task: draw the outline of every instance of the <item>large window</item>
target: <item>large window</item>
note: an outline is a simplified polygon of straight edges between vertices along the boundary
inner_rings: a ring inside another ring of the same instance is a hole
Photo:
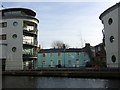
[[[0,40],[6,40],[6,34],[2,34],[4,35],[0,35]]]
[[[37,24],[29,21],[24,21],[24,25],[23,26],[24,30],[25,30],[36,33],[37,28]]]
[[[21,11],[9,11],[11,12],[6,12],[5,11],[4,16],[14,16],[12,15],[16,16],[21,15]]]
[[[34,37],[28,36],[27,36],[23,36],[23,44],[30,44],[34,45],[34,40],[35,42]]]
[[[35,51],[34,53],[34,48],[29,48],[31,49],[24,48],[23,50],[23,54],[32,55],[34,55]]]

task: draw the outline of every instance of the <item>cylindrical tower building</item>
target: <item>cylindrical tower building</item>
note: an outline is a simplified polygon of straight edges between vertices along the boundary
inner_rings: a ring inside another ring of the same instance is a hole
[[[2,65],[3,65],[3,69],[8,70],[17,70],[30,69],[34,69],[36,67],[37,53],[36,48],[37,50],[37,33],[38,31],[37,26],[39,22],[39,20],[35,18],[36,14],[35,12],[29,9],[21,8],[8,8],[10,9],[5,9],[1,10],[2,12],[2,21],[0,26],[2,27],[2,34],[0,35],[1,39],[0,41],[0,45],[2,45],[2,56],[1,58],[3,62]]]
[[[106,50],[107,62],[107,67],[112,67],[116,68],[120,67],[120,3],[118,3],[113,6],[109,8],[100,15],[100,17],[99,17],[102,22],[104,26],[105,43]]]

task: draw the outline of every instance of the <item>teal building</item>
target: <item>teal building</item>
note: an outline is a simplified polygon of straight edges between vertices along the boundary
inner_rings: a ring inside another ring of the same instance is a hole
[[[75,67],[85,67],[86,63],[90,62],[90,58],[87,52],[82,49],[71,48],[69,49],[64,49],[66,50],[62,49],[41,49],[38,53],[38,70],[39,68],[48,67],[52,67],[50,68],[55,67],[66,67],[64,68],[70,67],[68,68],[72,67],[70,68]]]

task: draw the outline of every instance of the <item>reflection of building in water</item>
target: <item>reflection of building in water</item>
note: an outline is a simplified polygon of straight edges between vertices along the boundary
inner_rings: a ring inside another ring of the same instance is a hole
[[[100,15],[100,19],[102,22],[104,26],[105,43],[106,49],[107,63],[107,67],[120,67],[120,3],[117,3],[117,4],[109,8]]]
[[[36,14],[35,12],[29,9],[21,8],[8,8],[10,9],[5,9],[1,10],[2,12],[2,22],[0,24],[1,29],[2,27],[2,32],[0,36],[0,46],[2,46],[2,57],[0,57],[1,60],[2,58],[3,65],[3,69],[8,70],[22,70],[24,65],[24,68],[34,68],[36,64],[37,56],[36,47],[37,49],[37,34],[38,30],[37,29],[37,25],[39,21],[35,18]]]

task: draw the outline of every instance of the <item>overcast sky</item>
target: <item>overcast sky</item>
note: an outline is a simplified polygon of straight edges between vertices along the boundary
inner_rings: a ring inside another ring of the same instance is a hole
[[[100,20],[99,19],[100,14],[108,8],[116,3],[117,3],[117,1],[115,2],[3,2],[4,7],[9,8],[26,8],[34,10],[36,12],[37,16],[36,16],[39,20],[40,21],[38,29],[39,30],[38,41],[40,45],[44,48],[51,48],[52,42],[56,40],[58,40],[62,41],[67,44],[72,48],[79,48],[83,47],[85,43],[89,43],[93,46],[94,46],[102,42],[102,37],[103,39],[102,32],[103,26]]]

